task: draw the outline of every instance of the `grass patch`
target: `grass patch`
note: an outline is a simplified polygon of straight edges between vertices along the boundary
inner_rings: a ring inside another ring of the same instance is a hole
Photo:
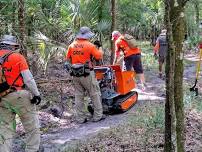
[[[146,54],[142,55],[142,61],[144,69],[149,70],[155,69],[155,71],[158,67],[158,60],[156,60],[153,56],[153,54],[149,53],[151,54]]]
[[[185,86],[184,95],[184,102],[185,108],[191,109],[195,109],[199,112],[202,112],[202,101],[201,103],[202,99],[202,96],[200,94],[197,96],[196,97],[195,92],[190,92],[188,86]]]
[[[156,60],[155,59],[153,55],[153,50],[152,46],[151,46],[149,41],[144,41],[142,42],[137,42],[139,47],[141,48],[142,52],[142,61],[144,69],[150,70],[153,69],[157,69],[158,67],[158,61]]]

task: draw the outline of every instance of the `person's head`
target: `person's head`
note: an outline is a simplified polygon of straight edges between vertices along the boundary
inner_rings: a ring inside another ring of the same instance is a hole
[[[77,39],[87,39],[87,40],[92,38],[95,34],[92,32],[91,31],[89,27],[83,26],[85,27],[81,27],[77,35],[76,36]]]
[[[166,34],[167,32],[167,30],[166,29],[162,29],[161,32],[161,34]]]
[[[14,50],[19,47],[19,43],[18,45],[17,40],[15,36],[9,35],[4,35],[1,40],[0,43],[1,48],[10,48],[8,49]]]
[[[112,34],[112,40],[115,41],[121,36],[121,33],[118,31],[113,31]]]

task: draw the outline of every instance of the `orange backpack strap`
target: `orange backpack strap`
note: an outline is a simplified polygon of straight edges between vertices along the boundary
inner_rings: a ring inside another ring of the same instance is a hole
[[[9,86],[4,75],[4,72],[2,70],[2,66],[5,61],[9,56],[10,55],[16,52],[12,51],[11,51],[5,54],[1,57],[0,58],[0,87],[1,85],[0,90],[0,98],[4,96],[13,91],[14,90],[10,87],[12,86]]]
[[[6,53],[1,57],[0,58],[0,65],[2,65],[5,61],[11,54],[16,53],[15,51],[11,51],[7,53]]]

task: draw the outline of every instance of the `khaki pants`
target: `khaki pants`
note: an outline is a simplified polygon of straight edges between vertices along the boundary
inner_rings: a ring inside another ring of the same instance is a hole
[[[25,151],[28,152],[35,152],[39,150],[40,141],[40,137],[39,122],[38,115],[36,110],[36,106],[30,103],[30,99],[31,95],[28,91],[24,90],[20,90],[9,94],[2,98],[0,104],[0,152],[11,152],[12,139],[15,132],[15,130],[13,126],[15,119],[15,115],[18,114],[24,127],[26,135],[26,146]]]
[[[77,115],[76,118],[78,122],[83,122],[86,118],[86,113],[84,99],[85,92],[87,91],[91,99],[93,105],[94,111],[93,120],[98,120],[102,118],[103,112],[101,100],[101,95],[99,86],[97,80],[96,80],[94,71],[91,71],[89,76],[85,77],[74,77],[73,79],[75,90],[75,106]]]

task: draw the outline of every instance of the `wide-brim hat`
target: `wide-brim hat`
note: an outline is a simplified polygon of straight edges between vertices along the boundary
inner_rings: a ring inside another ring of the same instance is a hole
[[[18,45],[17,40],[15,36],[9,35],[4,35],[1,40],[0,43],[1,44],[14,45],[18,46],[19,44]]]
[[[91,31],[89,27],[81,27],[78,34],[76,36],[77,39],[88,39],[92,38],[95,34],[92,32]]]

